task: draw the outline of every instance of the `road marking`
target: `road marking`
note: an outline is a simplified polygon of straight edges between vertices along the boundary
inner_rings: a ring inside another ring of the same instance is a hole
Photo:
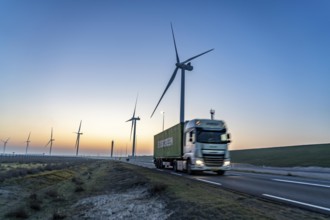
[[[165,170],[159,169],[156,170],[163,172]]]
[[[321,187],[330,188],[330,187],[329,185],[325,185],[312,183],[303,182],[293,181],[287,180],[277,179],[273,179],[271,180],[282,182],[292,183],[304,185],[316,186]]]
[[[183,175],[175,172],[171,172],[171,174],[181,176]]]
[[[219,183],[210,181],[198,178],[196,178],[197,180],[208,183],[221,186],[223,184]]]
[[[330,208],[328,208],[324,207],[311,204],[306,203],[293,200],[284,198],[271,195],[267,194],[262,194],[263,196],[273,198],[280,200],[287,201],[289,202],[298,204],[306,206],[315,208],[323,210],[328,211],[330,212]]]

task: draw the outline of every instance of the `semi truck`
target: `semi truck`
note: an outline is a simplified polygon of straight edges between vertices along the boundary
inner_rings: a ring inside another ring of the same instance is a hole
[[[227,126],[223,120],[201,119],[194,119],[189,121],[183,122],[169,128],[154,136],[154,163],[157,169],[171,168],[175,171],[184,171],[190,174],[192,174],[204,171],[213,171],[222,176],[227,170],[230,170],[230,155],[228,146],[231,141],[230,139],[230,135],[227,131]]]

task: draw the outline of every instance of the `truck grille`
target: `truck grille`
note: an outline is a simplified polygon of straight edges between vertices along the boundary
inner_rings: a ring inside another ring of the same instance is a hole
[[[203,154],[203,156],[204,162],[206,166],[222,166],[224,162],[224,155],[205,154]]]

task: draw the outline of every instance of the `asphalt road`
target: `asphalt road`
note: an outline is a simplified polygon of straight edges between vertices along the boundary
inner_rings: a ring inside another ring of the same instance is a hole
[[[219,176],[211,172],[205,172],[201,175],[190,175],[180,172],[176,173],[169,169],[157,169],[161,172],[166,172],[173,175],[178,175],[198,181],[201,181],[216,185],[216,186],[234,191],[251,195],[297,207],[330,215],[330,181],[326,180],[288,176],[280,175],[264,174],[230,171],[226,172],[225,176]],[[156,169],[153,163],[150,161],[129,161],[132,163],[153,169]]]

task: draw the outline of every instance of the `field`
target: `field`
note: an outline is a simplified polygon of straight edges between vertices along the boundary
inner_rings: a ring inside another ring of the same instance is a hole
[[[243,150],[231,151],[231,158],[233,163],[243,163],[257,165],[261,165],[279,167],[293,167],[297,166],[304,167],[312,166],[325,167],[330,167],[330,144],[316,144],[314,145],[309,145],[293,146],[285,147],[267,148],[259,149]]]
[[[136,166],[119,161],[99,160],[78,158],[64,160],[47,158],[43,160],[19,162],[2,162],[0,167],[7,167],[0,172],[7,177],[0,182],[0,219],[326,219],[328,216],[268,202],[256,197],[233,193],[208,184],[197,181],[193,181],[180,177]],[[23,169],[27,172],[22,172],[17,175],[8,175],[18,169]],[[30,168],[36,170],[29,173]]]

